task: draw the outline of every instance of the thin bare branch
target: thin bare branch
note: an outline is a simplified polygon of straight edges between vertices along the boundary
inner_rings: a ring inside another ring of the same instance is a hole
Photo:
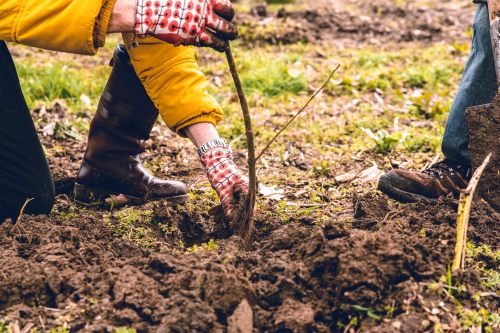
[[[309,104],[324,88],[329,81],[340,66],[340,64],[338,64],[336,68],[332,71],[328,78],[324,83],[310,98],[307,102],[302,108],[302,109],[297,112],[281,130],[275,135],[260,153],[257,157],[256,160],[257,162],[260,158],[275,140],[290,124]]]

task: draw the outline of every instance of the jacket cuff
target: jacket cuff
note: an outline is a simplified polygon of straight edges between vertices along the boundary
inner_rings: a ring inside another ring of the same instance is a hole
[[[97,18],[96,17],[96,22],[94,26],[93,35],[94,44],[95,50],[105,45],[105,41],[106,35],[108,28],[113,8],[117,0],[103,0],[103,4],[100,12]]]
[[[184,132],[184,129],[189,126],[195,124],[205,122],[212,123],[215,127],[222,119],[222,114],[219,105],[215,104],[216,105],[208,105],[203,108],[206,110],[211,110],[213,111],[203,113],[199,112],[193,114],[193,116],[184,121],[177,123],[172,130],[174,131],[180,136],[185,138],[187,137]]]

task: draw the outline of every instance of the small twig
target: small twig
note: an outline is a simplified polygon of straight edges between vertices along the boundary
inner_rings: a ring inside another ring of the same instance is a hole
[[[76,204],[79,204],[84,206],[91,207],[95,206],[95,204],[90,204],[74,199],[73,198],[73,202]]]
[[[243,238],[244,242],[248,242],[253,231],[253,213],[256,201],[257,187],[256,166],[255,149],[254,136],[252,127],[250,114],[248,106],[241,81],[239,76],[230,45],[228,43],[228,47],[226,54],[230,70],[238,95],[243,114],[247,141],[248,153],[249,181],[249,192],[242,205],[239,207],[235,217],[232,222],[231,226],[236,234]]]
[[[323,207],[328,206],[334,204],[332,203],[320,203],[314,204],[302,203],[298,203],[290,202],[286,204],[290,206],[307,207]]]
[[[44,310],[52,311],[57,312],[66,312],[66,310],[62,309],[55,308],[45,307],[44,306]]]
[[[425,286],[438,286],[449,289],[458,290],[460,289],[458,287],[450,286],[446,284],[436,283],[432,283],[420,282],[417,284]]]
[[[349,322],[347,326],[345,328],[343,333],[348,333],[351,326],[352,322]]]
[[[16,333],[20,333],[19,323],[16,319],[16,321],[12,323],[12,322],[10,323],[8,329],[9,327],[9,332]]]
[[[20,213],[14,225],[11,229],[11,232],[17,227],[19,223],[24,212],[25,208],[30,201],[34,200],[34,198],[30,198],[26,200],[22,207],[20,211]]]
[[[432,165],[437,163],[439,159],[440,155],[438,154],[436,154],[432,160],[430,160],[432,161],[425,164],[425,166],[419,171],[422,171],[429,167],[429,166],[433,166]]]
[[[201,176],[199,177],[192,183],[188,185],[188,192],[191,191],[192,187],[198,183],[203,177]]]
[[[387,213],[384,218],[382,222],[383,223],[391,220],[398,215],[406,211],[407,207],[404,208],[398,211],[394,212],[392,211]]]
[[[466,189],[460,193],[457,221],[457,237],[455,249],[455,255],[452,266],[452,270],[463,269],[465,262],[465,253],[468,223],[470,215],[471,205],[474,193],[480,178],[483,172],[490,160],[492,153],[489,153],[483,163],[474,173]]]
[[[33,323],[29,323],[19,332],[22,333],[29,333],[32,327],[36,325]]]
[[[44,322],[41,315],[39,314],[38,316],[41,324],[42,326],[42,332],[45,333],[46,331]]]
[[[495,297],[500,298],[500,294],[493,292],[484,292],[480,293],[480,296],[483,297]]]
[[[260,158],[275,140],[290,124],[309,104],[324,88],[329,81],[340,66],[340,64],[338,64],[336,68],[332,71],[328,78],[324,83],[310,98],[307,102],[288,122],[270,141],[264,148],[257,157],[256,160],[257,162]]]

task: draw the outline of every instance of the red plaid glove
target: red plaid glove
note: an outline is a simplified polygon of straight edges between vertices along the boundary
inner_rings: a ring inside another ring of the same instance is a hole
[[[223,213],[228,220],[232,220],[234,216],[239,201],[243,195],[248,193],[249,185],[249,180],[236,166],[233,161],[233,156],[231,150],[222,148],[208,151],[200,157],[201,162],[205,169],[210,182],[212,186],[216,191],[220,199],[221,205],[211,208],[208,214],[216,216],[216,220],[221,220],[221,213]]]
[[[238,34],[236,27],[230,22],[234,16],[234,10],[229,0],[138,0],[135,31],[137,36],[140,38],[150,35],[172,44],[176,46],[183,45],[206,46],[211,47],[218,51],[223,52],[227,49],[227,44],[225,40],[235,40]]]

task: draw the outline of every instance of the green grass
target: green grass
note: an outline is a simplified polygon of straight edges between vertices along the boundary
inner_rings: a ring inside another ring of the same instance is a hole
[[[485,274],[486,278],[482,280],[484,287],[489,290],[496,292],[500,292],[500,272],[494,268],[490,267],[485,263],[486,259],[491,262],[497,267],[500,265],[500,251],[493,251],[488,245],[477,246],[469,241],[466,246],[466,255],[467,261],[478,268],[481,272]]]
[[[372,49],[358,50],[352,49],[336,50],[307,44],[303,45],[290,45],[285,48],[272,46],[249,50],[237,47],[234,51],[239,72],[243,80],[247,97],[254,119],[254,129],[256,133],[258,146],[264,145],[306,101],[311,93],[309,87],[318,88],[327,77],[330,70],[340,63],[339,69],[321,95],[312,102],[310,107],[283,133],[274,147],[282,146],[287,140],[307,142],[322,151],[328,146],[346,145],[350,152],[367,148],[367,136],[361,128],[369,129],[374,133],[384,131],[390,136],[394,134],[393,122],[396,117],[405,120],[398,131],[406,134],[406,139],[394,147],[401,151],[405,149],[413,153],[426,153],[433,154],[438,151],[447,115],[457,88],[469,48],[465,45],[436,45],[425,48],[411,47],[390,51]],[[230,98],[232,83],[224,58],[220,55],[220,60],[202,64],[200,68],[210,77],[217,74],[221,79],[222,87],[210,86],[209,91],[218,98],[226,114],[225,119],[217,128],[225,136],[232,139],[244,133],[238,102]],[[327,55],[327,60],[315,57],[316,49]],[[413,127],[412,121],[429,121],[423,126]],[[240,140],[235,147],[244,148],[244,140]],[[340,152],[346,149],[326,148],[334,152]],[[218,57],[215,52],[201,50],[212,55]],[[378,94],[381,104],[373,95]]]
[[[261,94],[266,98],[273,98],[288,94],[295,95],[306,90],[307,88],[307,81],[303,74],[296,70],[294,71],[279,62],[277,63],[268,63],[264,65],[260,64],[256,67],[252,67],[249,71],[242,75],[243,86],[247,94],[252,94],[256,93]]]
[[[80,97],[82,94],[88,96],[94,102],[99,98],[105,84],[110,71],[109,67],[103,66],[91,69],[91,71],[79,68],[76,64],[72,63],[47,62],[38,66],[32,61],[15,61],[22,89],[29,107],[34,107],[41,104],[50,106],[53,101],[57,99],[65,100],[67,105],[74,110],[83,107]]]
[[[152,224],[151,214],[152,216],[152,210],[138,210],[133,207],[129,207],[114,212],[111,210],[108,217],[109,222],[108,226],[114,230],[114,232],[146,248],[152,248],[156,240],[152,235],[152,230],[147,226]]]
[[[116,333],[136,333],[137,331],[135,329],[131,328],[130,329],[128,328],[117,328],[115,332]]]

